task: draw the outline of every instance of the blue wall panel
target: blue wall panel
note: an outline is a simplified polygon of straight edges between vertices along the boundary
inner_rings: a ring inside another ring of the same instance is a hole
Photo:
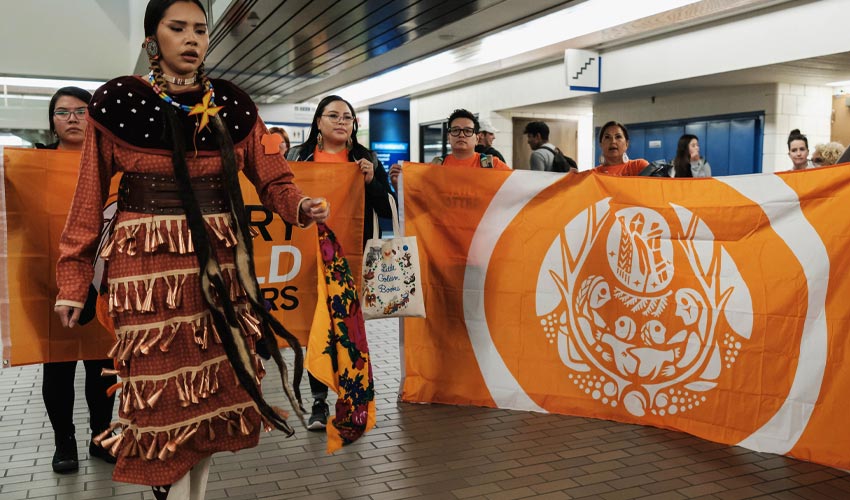
[[[646,129],[646,143],[645,156],[643,157],[649,161],[652,161],[664,158],[664,152],[663,148],[665,131],[663,127],[654,127]],[[636,158],[631,156],[630,156],[630,158]]]
[[[701,148],[704,148],[707,134],[707,121],[700,121],[696,122],[687,123],[684,128],[684,133],[694,135],[698,138]]]
[[[729,121],[712,121],[708,123],[705,151],[702,154],[711,165],[712,175],[716,176],[721,175],[729,175],[730,151],[729,147],[731,126]]]
[[[729,174],[746,174],[756,172],[752,163],[743,161],[742,159],[753,158],[756,153],[755,142],[756,119],[731,120],[731,128],[729,148],[730,152],[729,161]]]
[[[665,127],[663,137],[663,149],[664,153],[663,157],[656,159],[662,159],[670,161],[675,157],[679,138],[684,134],[684,127],[681,125],[673,125]]]
[[[642,158],[646,156],[646,131],[643,129],[639,129],[632,131],[630,128],[629,132],[630,140],[630,146],[626,154],[631,158]],[[597,146],[597,151],[601,152],[598,147]]]

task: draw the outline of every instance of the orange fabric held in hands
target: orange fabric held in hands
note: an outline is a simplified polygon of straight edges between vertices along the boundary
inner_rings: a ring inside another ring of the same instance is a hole
[[[403,400],[508,408],[584,416],[679,430],[720,443],[787,455],[844,469],[850,468],[850,426],[846,425],[846,395],[850,393],[850,365],[843,354],[850,351],[850,286],[847,247],[850,217],[843,216],[850,201],[850,169],[847,165],[794,172],[702,179],[621,177],[593,172],[547,176],[521,172],[489,172],[405,163],[404,198],[405,234],[416,236],[420,246],[422,278],[428,318],[405,318]]]
[[[80,153],[76,152],[14,148],[4,148],[3,174],[6,194],[5,218],[0,217],[0,235],[8,250],[7,255],[0,254],[0,285],[4,280],[9,287],[0,286],[0,318],[3,322],[3,359],[13,366],[84,359],[102,359],[114,342],[114,335],[100,324],[109,324],[109,317],[103,317],[102,304],[98,304],[98,318],[81,327],[64,329],[53,309],[57,291],[55,280],[55,264],[58,257],[58,244],[79,174]],[[263,207],[252,184],[243,178],[243,196],[254,229],[259,233],[254,239],[255,269],[264,298],[272,304],[272,313],[305,344],[311,327],[317,296],[316,290],[315,225],[305,228],[287,228],[281,219]],[[349,250],[353,275],[359,276],[362,259],[363,191],[362,173],[352,164],[326,164],[291,162],[291,167],[303,192],[326,198],[334,207],[328,222],[338,227],[337,238]],[[113,178],[109,203],[115,200],[119,176]]]
[[[634,159],[621,164],[608,166],[600,165],[595,168],[596,171],[609,175],[620,176],[636,176],[640,174],[643,169],[649,165],[649,162],[643,159]]]

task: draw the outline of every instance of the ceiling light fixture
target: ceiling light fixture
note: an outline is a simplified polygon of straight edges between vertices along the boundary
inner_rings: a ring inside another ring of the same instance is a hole
[[[387,94],[406,95],[405,89],[410,88],[413,82],[420,84],[441,79],[449,75],[481,65],[497,61],[588,34],[593,33],[695,3],[700,0],[645,0],[638,2],[622,2],[613,10],[609,0],[589,0],[579,4],[488,36],[454,49],[449,50],[368,79],[336,89],[331,93],[343,96],[355,105]],[[568,31],[564,30],[565,25],[572,28]]]
[[[41,78],[1,77],[0,78],[0,86],[39,88],[46,89],[57,89],[68,86],[74,86],[89,90],[95,90],[106,82],[101,81],[79,80],[45,79]]]
[[[49,101],[53,97],[50,95],[42,95],[20,94],[8,94],[4,93],[0,94],[0,98],[5,99],[12,100],[17,99],[26,100]]]

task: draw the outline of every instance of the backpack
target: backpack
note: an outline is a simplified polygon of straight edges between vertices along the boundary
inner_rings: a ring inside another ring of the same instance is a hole
[[[565,155],[557,148],[553,149],[543,145],[541,149],[545,149],[553,153],[554,157],[552,163],[552,171],[564,173],[568,172],[572,169],[577,169],[577,165],[575,161]]]
[[[662,177],[670,178],[670,173],[673,169],[673,165],[663,160],[656,160],[651,163],[640,172],[639,176]]]

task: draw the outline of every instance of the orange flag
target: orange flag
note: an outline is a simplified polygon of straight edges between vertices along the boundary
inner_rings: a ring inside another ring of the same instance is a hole
[[[14,366],[37,363],[103,358],[114,342],[114,335],[95,321],[72,329],[63,328],[52,309],[58,291],[55,281],[55,264],[58,258],[58,243],[77,182],[80,158],[79,152],[17,148],[0,148],[0,176],[3,180],[0,190],[0,332],[3,366]],[[251,224],[259,234],[254,240],[255,268],[264,298],[271,306],[271,312],[306,345],[317,298],[315,287],[316,265],[315,253],[316,226],[303,229],[286,225],[281,218],[263,207],[252,184],[242,177],[242,191]],[[364,187],[361,173],[355,164],[295,163],[290,164],[302,192],[327,198],[332,207],[329,222],[338,228],[337,236],[350,253],[353,276],[360,275],[363,222]],[[109,203],[115,202],[119,176],[113,178]]]
[[[315,283],[317,270],[315,252],[317,230],[315,224],[303,229],[286,225],[281,218],[263,207],[252,184],[242,177],[242,193],[251,218],[251,223],[260,233],[254,240],[254,262],[263,297],[271,306],[271,313],[291,332],[298,337],[303,346],[307,343],[318,298]],[[363,229],[365,194],[362,174],[355,163],[342,163],[290,162],[298,187],[307,195],[325,197],[331,208],[328,224],[335,228],[337,237],[347,251],[354,277],[359,276],[362,263]]]
[[[3,148],[0,169],[3,184],[0,188],[0,300],[0,329],[3,345],[3,366],[86,359],[103,359],[114,341],[114,335],[103,328],[97,320],[71,329],[63,328],[53,308],[58,289],[55,282],[55,265],[58,258],[58,243],[76,185],[79,170],[80,152],[12,148]]]
[[[795,457],[845,469],[850,467],[850,429],[846,424],[844,399],[850,392],[850,365],[844,355],[850,351],[850,253],[846,252],[850,229],[850,170],[846,165],[789,173],[697,179],[615,177],[589,172],[571,175],[524,171],[504,172],[405,164],[403,176],[403,215],[406,234],[418,236],[427,319],[405,318],[403,400],[489,406],[594,417],[679,430],[714,441]]]

